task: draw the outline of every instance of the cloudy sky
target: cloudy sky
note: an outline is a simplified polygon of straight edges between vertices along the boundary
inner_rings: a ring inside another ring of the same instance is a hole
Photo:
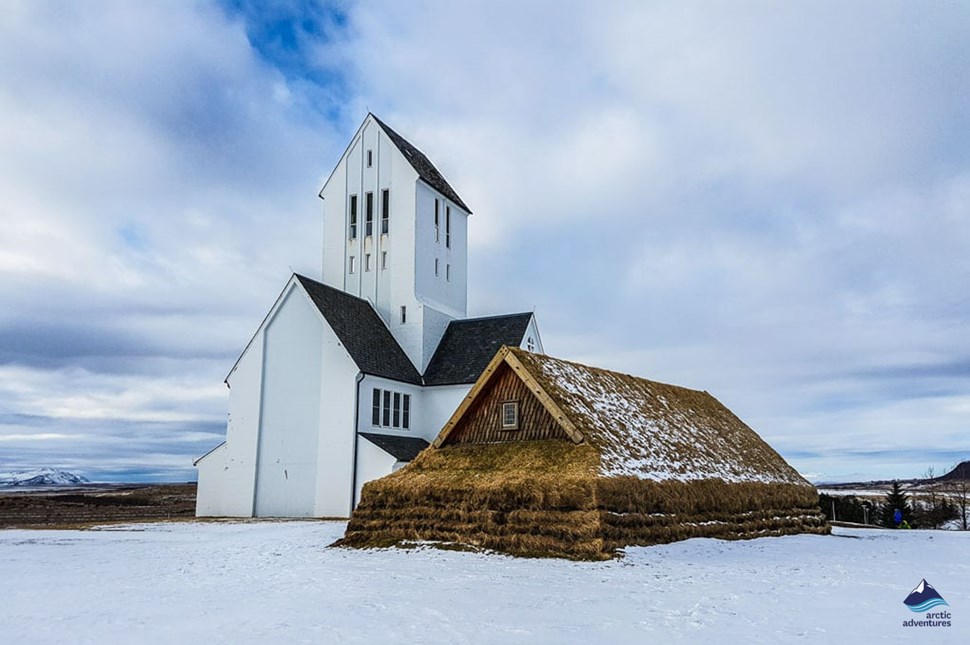
[[[0,470],[55,465],[98,479],[194,480],[192,460],[223,440],[228,396],[222,380],[293,270],[319,277],[322,204],[315,195],[369,108],[429,155],[471,207],[469,304],[472,316],[535,308],[548,353],[709,391],[734,410],[805,474],[821,480],[920,475],[930,465],[941,471],[970,453],[970,6],[953,2],[501,2],[74,2],[12,1],[0,22]]]

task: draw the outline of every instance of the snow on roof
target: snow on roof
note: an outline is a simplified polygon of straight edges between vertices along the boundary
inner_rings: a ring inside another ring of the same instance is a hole
[[[508,351],[525,367],[589,443],[600,450],[603,476],[631,476],[655,481],[670,480],[688,481],[715,478],[730,482],[750,482],[808,484],[788,463],[749,427],[709,393],[651,381],[637,377],[514,349]]]

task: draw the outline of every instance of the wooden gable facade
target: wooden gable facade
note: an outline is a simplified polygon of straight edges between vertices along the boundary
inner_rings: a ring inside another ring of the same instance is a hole
[[[454,444],[481,444],[556,439],[580,444],[585,440],[566,415],[547,394],[529,371],[508,347],[503,347],[492,360],[479,380],[447,423],[433,444],[436,448]],[[503,427],[502,410],[505,403],[517,403],[517,422],[515,429]]]

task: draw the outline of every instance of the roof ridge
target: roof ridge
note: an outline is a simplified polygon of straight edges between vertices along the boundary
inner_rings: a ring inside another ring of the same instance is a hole
[[[529,351],[516,347],[508,348],[519,357],[520,354],[537,357],[541,360],[553,361],[579,367],[597,373],[602,373],[644,381],[650,383],[706,395],[716,400],[717,399],[706,390],[695,389],[680,385],[651,379],[646,377],[610,369],[588,365],[587,364]]]
[[[509,318],[517,316],[523,316],[527,315],[530,316],[534,315],[533,312],[516,312],[518,313],[500,314],[495,314],[486,316],[482,316],[470,318],[452,319],[449,324],[454,323],[479,321],[500,318]]]

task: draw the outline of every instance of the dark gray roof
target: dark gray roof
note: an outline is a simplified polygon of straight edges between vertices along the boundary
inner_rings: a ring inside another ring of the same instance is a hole
[[[362,432],[358,434],[363,437],[381,449],[395,457],[399,461],[408,462],[412,460],[424,449],[429,446],[429,442],[421,438],[396,436],[373,433],[364,433]]]
[[[490,317],[451,321],[424,374],[424,385],[445,385],[474,383],[494,356],[503,345],[520,346],[532,316],[531,312]]]
[[[375,121],[381,126],[392,141],[405,156],[423,181],[470,214],[471,211],[429,159],[418,149],[379,119],[371,113]]]
[[[412,384],[421,384],[421,376],[371,305],[367,301],[300,275],[296,276],[356,364],[362,372]]]

